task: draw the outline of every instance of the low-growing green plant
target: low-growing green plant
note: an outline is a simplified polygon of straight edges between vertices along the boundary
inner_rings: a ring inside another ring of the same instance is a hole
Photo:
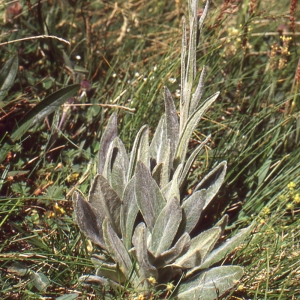
[[[95,275],[84,275],[79,280],[86,284],[99,284],[124,293],[128,287],[132,287],[136,293],[148,294],[155,282],[158,289],[168,283],[173,283],[174,288],[172,295],[177,299],[214,299],[234,286],[244,273],[241,266],[214,266],[245,239],[252,227],[244,229],[222,244],[217,244],[228,222],[228,218],[226,214],[213,227],[199,233],[199,229],[205,222],[205,216],[212,213],[210,206],[224,179],[226,171],[226,161],[222,161],[196,185],[191,194],[186,193],[187,179],[193,162],[209,140],[209,136],[187,156],[189,140],[204,113],[217,98],[219,93],[214,94],[200,104],[204,86],[205,72],[204,66],[195,90],[193,87],[196,76],[197,31],[201,31],[208,9],[208,1],[200,19],[197,18],[197,0],[191,0],[189,4],[189,40],[187,37],[185,19],[183,23],[183,37],[182,41],[180,118],[178,119],[175,103],[169,90],[165,88],[164,93],[165,113],[161,118],[150,144],[148,126],[144,125],[137,134],[129,156],[124,145],[118,136],[116,113],[112,114],[100,142],[98,172],[93,181],[87,201],[78,192],[74,193],[74,203],[76,220],[82,232],[94,243],[102,249],[101,255],[93,254],[92,261],[97,268]]]

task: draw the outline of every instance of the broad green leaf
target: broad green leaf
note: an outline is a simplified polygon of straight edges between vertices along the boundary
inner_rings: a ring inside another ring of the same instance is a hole
[[[156,221],[152,232],[152,236],[149,249],[154,255],[156,257],[165,251],[169,249],[177,232],[177,230],[181,222],[182,216],[182,210],[180,206],[179,199],[175,197],[167,202],[164,208],[163,208]]]
[[[150,172],[146,166],[142,162],[138,161],[136,171],[135,190],[136,198],[138,206],[149,230],[152,232],[157,219],[160,213],[165,206],[166,202],[156,182],[152,177]]]
[[[175,245],[171,248],[168,250],[164,252],[158,257],[156,261],[156,265],[164,266],[165,265],[170,264],[176,260],[176,259],[187,251],[190,246],[191,240],[189,235],[186,231],[177,241]]]
[[[65,65],[70,69],[68,70],[74,71],[74,62],[73,64],[71,60],[64,50],[62,50],[63,58]]]
[[[202,116],[211,105],[217,98],[219,96],[219,92],[217,92],[206,100],[204,104],[195,111],[189,118],[181,134],[176,151],[175,158],[175,162],[178,166],[179,163],[183,163],[185,160],[186,154],[188,147],[189,140],[192,134],[199,122]]]
[[[191,244],[189,250],[182,256],[175,261],[173,265],[175,265],[187,269],[193,268],[200,265],[206,257],[207,255],[212,249],[219,238],[222,230],[218,227],[214,227],[203,232],[191,240]]]
[[[199,153],[207,143],[211,137],[211,135],[208,135],[206,139],[190,154],[188,158],[184,164],[184,168],[180,176],[179,180],[179,184],[180,190],[184,184],[191,167],[196,158]]]
[[[147,153],[143,154],[141,150],[143,149],[144,150],[147,146],[144,144],[147,143],[148,138],[149,137],[145,137],[146,134],[148,136],[148,126],[144,125],[138,132],[134,142],[130,156],[129,168],[127,180],[128,182],[130,179],[134,174],[137,162],[138,162],[139,158],[142,158],[143,163],[145,163],[145,155],[149,158],[149,143],[148,145],[148,149],[146,149]],[[150,161],[146,162],[146,166],[148,167],[149,162]]]
[[[136,227],[132,238],[132,244],[134,245],[136,254],[137,261],[139,268],[139,279],[140,283],[138,284],[142,284],[143,282],[147,283],[147,279],[151,277],[155,278],[156,280],[158,277],[158,270],[150,263],[149,258],[147,246],[146,228],[145,223],[142,222]],[[146,287],[145,284],[144,287]]]
[[[50,114],[56,110],[60,108],[61,105],[73,96],[79,90],[80,84],[74,84],[61,89],[55,92],[40,102],[27,113],[21,121],[21,122],[15,130],[11,136],[11,140],[14,142],[22,137],[31,126],[42,120]]]
[[[116,113],[113,113],[110,117],[108,123],[100,141],[100,145],[98,157],[98,173],[102,175],[104,167],[107,157],[108,150],[110,146],[110,145],[117,135],[118,134],[117,121],[117,117]]]
[[[121,210],[121,225],[122,237],[125,247],[129,250],[131,247],[131,242],[133,231],[134,224],[136,220],[139,210],[136,200],[135,189],[134,191],[135,185],[135,176],[131,178],[125,189],[122,201]]]
[[[221,295],[231,288],[240,280],[243,275],[243,268],[236,266],[220,266],[201,273],[200,275],[201,276],[197,275],[186,282],[180,284],[178,291],[178,295],[175,299],[182,300],[200,299],[203,300],[212,300],[216,299]]]
[[[90,203],[85,200],[77,191],[73,195],[74,206],[75,218],[78,225],[80,229],[85,235],[88,238],[94,243],[105,249],[105,244],[103,236],[102,227],[103,218],[100,217],[94,210]]]
[[[217,193],[223,183],[226,173],[227,166],[227,162],[223,161],[214,168],[210,173],[206,175],[196,187],[195,190],[199,190],[206,189],[207,194],[206,196],[206,200],[204,208],[208,205]]]
[[[18,57],[19,56],[15,55],[14,56],[7,60],[0,72],[0,107],[3,107],[2,101],[6,96],[9,90],[13,84],[15,80],[17,74],[19,62],[18,64]]]
[[[105,177],[98,173],[95,177],[89,192],[89,202],[94,209],[103,218],[107,218],[118,235],[121,235],[120,215],[121,205],[121,199],[110,185]]]
[[[30,277],[35,287],[40,291],[46,291],[47,288],[50,284],[50,282],[48,278],[44,274],[39,272],[38,273],[34,272],[31,272]]]
[[[206,190],[201,190],[195,192],[184,201],[182,205],[183,213],[183,226],[182,230],[187,232],[190,233],[195,227],[200,219],[205,203],[206,195]]]
[[[136,277],[133,273],[132,275],[133,269],[133,265],[129,255],[123,243],[119,238],[108,220],[109,219],[105,219],[103,223],[103,230],[105,243],[108,251],[114,260],[118,265],[123,274],[124,274],[126,278],[130,278],[131,275],[136,281]]]
[[[166,121],[166,129],[167,137],[171,142],[171,159],[173,160],[176,147],[178,142],[179,134],[179,126],[178,117],[174,101],[170,92],[168,88],[166,86],[164,89],[164,101],[165,105]]]
[[[223,259],[231,252],[237,247],[241,245],[243,241],[247,238],[250,233],[252,229],[252,225],[248,227],[241,230],[231,238],[226,241],[221,245],[219,246],[210,253],[203,262],[202,264],[195,268],[190,270],[187,275],[189,276],[199,270],[202,270],[207,268]]]

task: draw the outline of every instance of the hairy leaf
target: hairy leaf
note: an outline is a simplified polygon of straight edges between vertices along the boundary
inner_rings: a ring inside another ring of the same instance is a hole
[[[160,120],[155,132],[149,148],[150,157],[151,157],[156,160],[156,164],[158,164],[165,161],[161,158],[164,157],[165,145],[167,139],[166,126],[166,117],[167,116],[163,115]]]
[[[200,101],[203,93],[205,76],[206,74],[206,69],[204,65],[199,79],[199,81],[197,87],[193,95],[192,96],[190,109],[190,113],[193,113],[196,109],[199,104]]]
[[[181,189],[184,184],[189,171],[196,157],[203,148],[207,143],[211,137],[211,135],[208,135],[206,139],[190,154],[187,160],[184,165],[184,168],[180,176],[179,181],[179,186]]]
[[[131,241],[133,230],[134,225],[139,209],[137,205],[135,191],[135,175],[129,182],[126,187],[124,192],[122,204],[121,209],[121,226],[122,236],[125,247],[129,250],[131,247]]]
[[[106,287],[111,287],[115,289],[123,290],[123,286],[113,281],[99,276],[91,275],[84,275],[79,278],[79,282],[80,282],[84,285],[100,285]]]
[[[104,178],[101,174],[97,174],[95,177],[89,192],[89,202],[97,212],[103,219],[107,217],[111,224],[118,235],[121,235],[120,215],[121,205],[121,200],[117,194],[112,188],[108,182],[106,178]]]
[[[207,194],[206,196],[206,200],[204,208],[209,204],[216,194],[220,188],[224,180],[226,172],[227,166],[227,165],[226,161],[224,161],[219,164],[208,174],[204,177],[200,183],[196,186],[195,190],[207,189],[206,190]]]
[[[181,163],[176,169],[172,179],[163,189],[162,191],[167,201],[168,201],[174,197],[175,197],[178,199],[180,199],[180,192],[178,184],[179,178],[183,166]]]
[[[165,206],[162,210],[157,219],[152,232],[152,237],[149,249],[154,255],[156,257],[160,255],[164,251],[168,250],[171,245],[176,234],[182,218],[182,210],[178,198],[174,197],[167,202]]]
[[[166,127],[167,137],[171,142],[171,159],[173,160],[175,152],[176,147],[178,142],[179,134],[179,125],[177,113],[173,98],[168,88],[166,86],[164,89],[164,100],[165,104],[166,120]]]
[[[194,269],[192,269],[188,272],[188,276],[197,271],[208,268],[212,265],[218,262],[231,252],[243,242],[245,238],[247,238],[250,233],[252,229],[252,225],[248,227],[241,230],[231,238],[226,241],[221,245],[212,251],[206,258],[201,265],[200,265]]]
[[[100,141],[100,145],[98,157],[99,161],[98,162],[98,173],[101,174],[103,173],[103,169],[106,161],[108,150],[110,146],[110,145],[117,135],[118,134],[117,123],[117,117],[116,113],[113,113],[110,117],[108,123]]]
[[[140,159],[148,168],[149,162],[150,164],[149,153],[148,132],[148,126],[144,125],[139,131],[136,136],[130,156],[129,168],[127,180],[129,181],[129,179],[133,176],[136,166],[137,163]],[[143,151],[147,151],[144,154]]]
[[[127,183],[127,174],[129,165],[129,161],[127,153],[124,145],[122,141],[117,137],[113,142],[113,148],[110,166],[110,173],[108,179],[110,184],[112,188],[116,191],[120,198],[122,198],[125,187]]]
[[[202,190],[200,191],[196,191],[183,202],[182,207],[184,213],[183,214],[183,222],[184,226],[182,230],[187,232],[190,233],[195,227],[200,219],[205,203],[206,197],[206,190]]]
[[[133,269],[133,265],[129,255],[123,243],[119,238],[108,220],[109,219],[105,219],[103,223],[103,230],[105,243],[107,247],[107,249],[114,260],[118,265],[120,269],[125,276],[126,278],[130,278],[132,275],[134,279],[135,277]]]
[[[177,241],[175,245],[173,247],[166,251],[162,253],[161,254],[157,259],[156,265],[157,264],[161,264],[165,265],[170,264],[176,260],[177,258],[187,251],[190,245],[191,241],[189,234],[186,231]]]
[[[213,300],[218,298],[218,296],[222,294],[234,286],[243,275],[243,268],[236,266],[221,266],[209,270],[198,275],[183,283],[179,286],[177,299],[180,300],[201,299],[202,300]]]
[[[85,235],[88,238],[94,243],[98,245],[104,249],[106,248],[103,236],[102,228],[102,224],[103,220],[100,215],[96,213],[90,203],[85,200],[78,192],[73,193],[74,209],[76,221],[80,229]]]
[[[217,98],[219,94],[219,92],[217,92],[206,100],[204,104],[200,107],[189,117],[180,137],[180,139],[176,150],[175,159],[176,164],[183,163],[185,160],[187,150],[188,146],[189,140],[198,123],[202,116],[210,106]]]
[[[149,230],[152,232],[157,219],[160,213],[164,207],[166,203],[166,201],[163,196],[156,182],[152,177],[149,170],[143,163],[139,161],[136,169],[135,192],[138,206],[144,219]]]
[[[207,255],[212,249],[220,236],[221,230],[219,227],[214,227],[203,232],[191,240],[191,244],[190,247],[186,253],[174,262],[174,265],[179,266],[185,269],[193,268],[201,264]]]
[[[135,248],[137,261],[139,267],[140,283],[147,282],[148,278],[152,277],[156,279],[158,278],[158,270],[150,263],[148,253],[147,245],[146,228],[145,223],[142,222],[136,227],[132,238],[132,242]]]
[[[48,286],[50,285],[50,281],[44,273],[38,272],[34,272],[32,271],[30,275],[30,277],[33,283],[37,290],[38,289],[41,293],[41,291],[45,292]]]

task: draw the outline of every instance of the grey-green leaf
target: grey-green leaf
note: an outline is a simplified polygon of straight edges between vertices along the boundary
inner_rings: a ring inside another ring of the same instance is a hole
[[[148,130],[148,126],[144,125],[138,132],[134,142],[130,156],[129,168],[127,178],[128,182],[133,175],[134,175],[134,173],[138,160],[140,160],[148,167],[149,167],[150,159],[149,155],[150,151],[149,151]],[[144,153],[142,152],[147,151]]]
[[[97,174],[92,184],[91,188],[89,192],[89,202],[98,213],[104,217],[108,218],[114,229],[118,235],[121,235],[120,215],[121,205],[121,199],[112,187],[111,187],[106,178],[104,178],[101,174]]]
[[[107,178],[111,186],[116,192],[119,195],[120,199],[123,195],[124,190],[127,183],[127,175],[129,164],[129,159],[124,145],[122,141],[117,137],[116,137],[112,144],[113,146],[112,156],[110,162],[111,162],[109,168],[109,175]]]
[[[78,298],[80,296],[76,293],[69,293],[71,294],[67,294],[62,296],[57,297],[56,300],[74,300]]]
[[[143,282],[147,283],[147,278],[152,277],[156,279],[158,278],[158,270],[150,263],[149,258],[147,246],[146,228],[145,223],[141,222],[143,223],[138,224],[134,232],[132,239],[132,244],[134,245],[136,254],[137,261],[139,268],[139,273],[140,277],[139,279],[140,283],[138,284],[142,284]]]
[[[203,232],[191,240],[191,244],[190,247],[186,253],[175,261],[173,265],[179,266],[185,269],[193,268],[201,264],[208,254],[212,249],[219,238],[222,230],[218,227],[214,227]]]
[[[182,210],[180,206],[179,199],[175,197],[167,202],[164,208],[163,208],[156,221],[152,233],[152,237],[149,249],[154,255],[156,257],[165,251],[168,250],[172,243],[182,219]]]
[[[206,73],[206,69],[204,65],[199,79],[199,81],[197,87],[193,95],[192,96],[191,102],[190,113],[193,113],[196,109],[199,104],[199,102],[201,99],[203,92],[204,86],[204,82]]]
[[[219,190],[224,180],[226,173],[227,166],[227,162],[223,161],[214,168],[210,173],[206,175],[196,187],[195,190],[197,190],[206,189],[207,193],[206,198],[206,202],[204,208],[209,204]]]
[[[123,243],[119,238],[110,223],[106,218],[103,223],[103,230],[105,243],[108,251],[114,260],[118,265],[120,269],[127,279],[128,278],[129,278],[133,271],[133,265],[129,255]],[[135,275],[133,274],[133,278],[135,278]]]
[[[33,125],[38,122],[42,120],[47,116],[56,110],[60,108],[61,105],[73,96],[79,90],[80,84],[74,84],[61,89],[55,92],[40,102],[27,113],[18,125],[19,127],[15,130],[11,136],[11,139],[13,142],[21,138],[26,131]]]
[[[168,250],[164,252],[157,258],[158,263],[158,265],[161,261],[163,265],[171,264],[173,262],[180,256],[187,251],[189,247],[191,242],[190,235],[186,232],[183,234],[182,234],[180,238],[179,238],[174,246]]]
[[[17,76],[18,66],[18,57],[19,56],[15,55],[14,56],[7,60],[0,72],[0,107],[4,107],[3,106],[1,102],[4,99],[15,80],[16,74]]]
[[[184,224],[183,231],[185,231],[189,233],[194,229],[198,222],[200,218],[205,204],[206,196],[206,190],[201,190],[195,192],[184,201],[182,205],[183,212],[183,220]]]
[[[177,165],[185,161],[186,154],[188,146],[189,140],[198,123],[202,116],[210,106],[217,98],[219,96],[219,92],[217,92],[206,100],[202,106],[200,107],[189,117],[180,137],[176,151],[175,157],[175,161]]]
[[[170,139],[171,143],[171,159],[173,160],[174,155],[176,147],[178,142],[179,134],[179,125],[177,113],[174,101],[170,92],[168,88],[166,86],[164,89],[164,100],[165,104],[166,120],[166,125],[167,139]]]
[[[105,245],[103,237],[102,226],[103,219],[101,220],[100,216],[96,214],[90,203],[85,200],[77,191],[73,195],[74,206],[75,216],[76,221],[80,229],[86,236],[88,238],[94,243],[105,249]]]
[[[162,191],[167,201],[168,201],[174,197],[175,197],[178,199],[180,199],[180,192],[178,183],[180,174],[183,166],[181,163],[176,169],[172,179],[163,189]]]
[[[125,247],[129,250],[131,247],[131,242],[134,224],[136,220],[136,218],[138,214],[139,209],[137,205],[135,191],[135,176],[131,178],[131,179],[127,185],[124,192],[123,199],[121,209],[121,225],[122,237]]]
[[[123,286],[113,281],[99,276],[91,275],[84,275],[79,278],[79,282],[84,285],[100,285],[106,287],[111,287],[115,289],[123,290]]]
[[[166,128],[166,119],[165,115],[163,115],[160,120],[157,127],[150,145],[149,149],[150,157],[156,160],[156,164],[158,164],[161,162],[163,162],[162,158],[164,155],[164,146],[167,139]]]
[[[184,184],[189,171],[196,157],[203,148],[207,143],[209,140],[211,136],[212,135],[208,135],[206,139],[190,154],[187,160],[184,165],[184,168],[180,176],[179,181],[179,187],[181,188]]]
[[[46,275],[42,273],[38,272],[39,273],[33,272],[31,272],[30,277],[33,282],[34,286],[40,291],[46,291],[47,288],[50,284],[50,282]]]
[[[233,287],[240,279],[243,275],[243,268],[236,266],[221,266],[209,270],[198,275],[183,283],[179,286],[177,299],[180,300],[201,299],[202,300],[212,300],[216,299],[225,292]]]
[[[146,166],[141,162],[139,161],[137,165],[136,171],[135,190],[136,198],[138,206],[150,232],[152,232],[157,219],[160,213],[165,206],[166,202],[156,182],[152,177],[150,172]]]
[[[102,174],[106,160],[108,151],[110,145],[117,135],[118,134],[117,121],[117,117],[116,113],[113,113],[110,117],[108,123],[100,141],[100,145],[98,157],[99,161],[98,162],[98,174]]]
[[[206,258],[201,265],[189,271],[188,275],[189,275],[199,270],[205,269],[218,262],[240,245],[241,245],[245,238],[247,238],[250,233],[252,229],[252,225],[248,227],[241,230],[231,238],[226,241],[221,245],[212,251]]]

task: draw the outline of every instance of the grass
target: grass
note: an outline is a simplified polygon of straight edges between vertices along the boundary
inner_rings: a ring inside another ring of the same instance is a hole
[[[0,209],[0,294],[2,299],[38,299],[42,297],[54,298],[66,294],[74,293],[84,299],[100,299],[104,290],[79,286],[77,280],[83,274],[93,273],[93,267],[89,259],[94,247],[85,240],[74,223],[72,213],[71,193],[76,187],[86,195],[91,179],[96,171],[95,166],[101,133],[111,112],[118,109],[121,138],[130,146],[139,127],[146,122],[154,129],[163,110],[162,87],[166,84],[174,94],[179,87],[180,65],[181,16],[187,11],[185,1],[111,2],[92,2],[70,1],[52,1],[30,4],[21,1],[22,13],[15,16],[9,15],[6,2],[1,3],[1,14],[6,17],[1,30],[1,43],[13,42],[1,45],[1,65],[18,52],[19,66],[13,85],[1,100],[0,131],[1,154]],[[218,1],[212,3],[199,48],[199,71],[204,64],[208,67],[204,97],[220,90],[221,94],[217,102],[201,122],[192,143],[211,132],[212,136],[210,148],[194,165],[192,186],[218,161],[226,159],[228,163],[228,174],[218,198],[212,222],[222,213],[227,212],[232,220],[227,232],[228,236],[236,229],[254,221],[257,225],[248,244],[243,245],[226,259],[245,267],[245,275],[234,291],[224,296],[230,299],[296,299],[300,296],[299,285],[299,202],[297,198],[299,187],[299,66],[299,22],[292,26],[291,1],[257,1],[241,4]],[[86,79],[92,86],[80,100],[55,112],[29,129],[20,140],[12,142],[9,137],[16,129],[25,112],[58,89],[73,83],[82,84]],[[71,45],[54,38],[33,38],[44,35],[52,35],[70,41]],[[299,20],[299,12],[295,9],[295,19]],[[30,36],[30,40],[16,41]],[[122,294],[119,298],[131,296]]]

